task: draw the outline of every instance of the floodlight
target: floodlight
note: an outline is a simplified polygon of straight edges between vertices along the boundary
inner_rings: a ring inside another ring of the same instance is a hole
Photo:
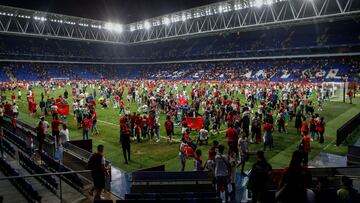
[[[254,5],[254,6],[259,7],[260,7],[264,4],[263,0],[255,0]]]
[[[130,25],[130,31],[132,32],[136,30],[135,25]]]
[[[222,13],[223,11],[223,7],[220,5],[218,8],[219,13]]]
[[[144,24],[144,28],[148,30],[151,28],[151,24],[147,21],[145,21]]]
[[[186,19],[187,19],[185,14],[183,14],[182,17],[182,21],[186,21]]]
[[[123,26],[120,24],[115,24],[114,29],[115,31],[119,33],[123,32]]]
[[[104,27],[106,30],[113,31],[120,33],[123,31],[123,26],[120,24],[108,22],[109,23],[106,23]]]
[[[271,0],[264,0],[264,4],[266,5],[270,5],[274,2]]]
[[[163,20],[163,24],[168,25],[170,24],[170,19],[168,17],[164,17]]]

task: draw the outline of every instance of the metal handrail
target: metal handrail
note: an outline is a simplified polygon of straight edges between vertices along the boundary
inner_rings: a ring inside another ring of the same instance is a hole
[[[0,181],[5,180],[15,179],[24,178],[36,177],[45,176],[58,175],[56,176],[62,175],[78,173],[88,173],[92,171],[90,170],[83,170],[79,171],[75,171],[63,172],[47,173],[40,174],[26,175],[14,176],[10,176],[0,177]]]
[[[87,161],[91,155],[92,153],[89,152],[81,148],[70,143],[67,143],[67,146],[63,146],[65,150],[66,150],[81,159],[85,161]],[[20,128],[31,132],[33,136],[37,137],[37,133],[35,132],[33,127],[22,121],[18,120],[17,121],[17,126]],[[53,137],[49,134],[47,135],[45,139],[47,141],[51,144],[53,144],[55,141]],[[11,119],[8,115],[4,115],[4,120],[5,120],[11,123]],[[18,135],[16,135],[10,131],[4,128],[5,130],[14,135],[16,136]],[[111,164],[112,163],[108,160],[105,160],[107,164]]]

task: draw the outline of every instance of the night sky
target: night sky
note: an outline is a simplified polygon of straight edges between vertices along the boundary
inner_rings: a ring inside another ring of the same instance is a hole
[[[199,6],[221,1],[222,0],[0,0],[0,4],[4,5],[37,10],[69,15],[94,19],[99,20],[116,22],[124,24],[140,20],[186,9]]]

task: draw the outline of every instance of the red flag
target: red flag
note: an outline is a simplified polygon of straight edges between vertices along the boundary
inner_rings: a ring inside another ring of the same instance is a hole
[[[191,117],[187,117],[186,120],[187,126],[192,129],[199,130],[201,130],[203,128],[204,118],[202,117],[197,117],[195,118]]]
[[[178,106],[187,106],[187,102],[186,98],[182,97],[180,98],[179,98],[178,102]]]
[[[56,104],[56,105],[58,108],[58,114],[61,115],[69,115],[69,105],[67,104]]]

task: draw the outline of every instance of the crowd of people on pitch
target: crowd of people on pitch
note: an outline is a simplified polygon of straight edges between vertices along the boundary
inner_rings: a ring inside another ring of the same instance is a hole
[[[218,185],[227,185],[227,173],[234,175],[236,168],[241,166],[241,171],[244,172],[244,167],[249,155],[248,145],[252,143],[263,144],[263,151],[271,150],[277,146],[273,141],[273,133],[276,129],[280,133],[287,134],[289,128],[295,127],[301,136],[298,149],[301,154],[301,161],[305,167],[308,163],[308,155],[312,141],[318,141],[324,144],[325,121],[321,114],[323,103],[330,100],[330,91],[328,87],[310,83],[299,84],[274,82],[262,83],[235,83],[200,81],[159,81],[133,80],[111,81],[102,80],[100,81],[84,81],[38,82],[21,84],[22,88],[28,88],[28,100],[35,98],[32,88],[41,87],[45,89],[41,96],[41,103],[54,89],[63,88],[64,94],[55,99],[58,103],[67,103],[71,106],[79,128],[83,129],[83,139],[88,139],[90,129],[97,133],[96,124],[97,120],[95,99],[101,97],[107,106],[100,104],[102,108],[114,108],[121,115],[120,122],[120,140],[126,165],[130,162],[131,144],[131,139],[141,142],[147,140],[160,141],[160,127],[164,126],[169,143],[173,142],[176,135],[175,130],[177,126],[181,129],[179,156],[181,170],[185,170],[186,163],[190,157],[194,157],[194,170],[209,170],[217,179]],[[63,130],[67,130],[66,121],[60,119],[55,105],[51,105],[49,111],[52,116],[51,126],[42,117],[37,128],[38,135],[42,140],[46,133],[46,129],[51,127],[51,134],[55,137],[58,143],[62,143],[63,139],[68,139],[69,135],[60,135],[62,124]],[[210,136],[220,139],[224,127],[227,146],[214,142],[206,161],[202,161],[202,154],[197,145],[207,144]],[[203,117],[202,128],[194,133],[185,118],[190,117]],[[135,105],[139,108],[135,113],[130,112],[131,105]],[[66,89],[68,85],[72,86],[71,92],[73,101],[70,100],[70,94]],[[165,124],[160,124],[160,115],[166,116]],[[41,112],[45,117],[48,110],[46,106]],[[241,103],[240,96],[245,97],[245,102]],[[229,182],[234,184],[234,176]],[[118,102],[114,98],[118,96]],[[19,88],[20,84],[14,87]],[[228,152],[224,153],[227,147]]]

